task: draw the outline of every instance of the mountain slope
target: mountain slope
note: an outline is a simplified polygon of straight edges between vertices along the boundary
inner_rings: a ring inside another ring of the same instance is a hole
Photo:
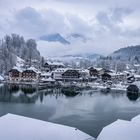
[[[57,60],[66,61],[70,61],[83,60],[90,60],[95,61],[99,58],[103,56],[102,55],[94,53],[90,54],[88,54],[84,53],[86,54],[81,54],[67,55],[63,55],[58,57],[54,56],[56,57],[52,57],[52,59]]]
[[[13,35],[7,35],[3,38],[3,42],[0,45],[0,73],[4,73],[7,72],[14,66],[18,63],[19,64],[23,61],[29,62],[31,65],[31,61],[34,60],[40,61],[41,57],[40,53],[37,49],[37,45],[35,40],[31,39],[25,40],[23,37],[16,34],[11,34]]]
[[[132,60],[136,60],[136,58],[139,62],[140,58],[140,45],[135,45],[137,46],[131,46],[124,48],[122,48],[114,52],[109,56],[113,56],[111,57],[121,59],[123,60],[127,60],[131,61]]]

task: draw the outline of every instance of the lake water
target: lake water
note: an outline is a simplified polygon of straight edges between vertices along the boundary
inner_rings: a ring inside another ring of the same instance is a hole
[[[8,113],[12,113],[25,116],[34,118],[46,121],[53,122],[66,125],[75,127],[95,137],[97,137],[103,127],[109,124],[118,119],[122,119],[129,120],[136,115],[140,113],[140,101],[138,96],[129,96],[124,92],[115,92],[105,93],[94,91],[87,91],[75,92],[65,91],[62,89],[47,89],[38,91],[34,88],[28,87],[19,87],[15,86],[1,85],[0,88],[0,116],[4,115]]]

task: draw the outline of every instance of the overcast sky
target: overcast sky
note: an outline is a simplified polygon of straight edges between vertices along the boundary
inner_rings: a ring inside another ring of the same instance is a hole
[[[85,42],[76,41],[69,46],[65,46],[58,43],[55,44],[42,42],[38,41],[38,47],[43,54],[49,55],[54,53],[61,54],[75,53],[94,52],[104,54],[108,54],[117,49],[123,47],[130,45],[140,44],[140,0],[0,0],[0,37],[10,33],[17,33],[22,35],[28,38],[33,38],[38,39],[41,35],[55,33],[59,33],[66,36],[72,33],[76,33],[84,35],[89,41]]]

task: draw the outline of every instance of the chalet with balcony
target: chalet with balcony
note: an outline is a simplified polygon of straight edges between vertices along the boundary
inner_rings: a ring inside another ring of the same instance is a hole
[[[122,82],[126,81],[127,77],[124,73],[116,73],[112,71],[113,72],[109,71],[111,72],[102,74],[102,80],[103,82],[110,81],[110,79],[113,83]]]
[[[97,69],[92,67],[90,68],[89,69],[89,73],[90,77],[98,77],[99,73]]]
[[[52,75],[53,79],[55,79],[57,81],[62,81],[62,75],[66,70],[67,72],[68,68],[59,68],[55,69],[53,72],[52,70]]]
[[[76,69],[80,75],[80,79],[84,82],[84,81],[88,81],[89,77],[90,77],[89,72],[89,70],[87,69]]]
[[[22,81],[28,81],[26,82],[31,81],[35,81],[39,80],[41,73],[41,72],[36,69],[37,68],[31,67],[27,69],[22,72]]]
[[[116,83],[117,82],[123,82],[127,80],[127,75],[123,73],[119,72],[120,73],[111,73],[111,77],[112,81]]]
[[[105,74],[102,74],[102,81],[105,82],[112,80],[111,79],[111,75],[107,73],[103,73]]]
[[[13,67],[9,72],[9,80],[12,81],[20,81],[22,76],[22,69],[17,67]]]
[[[65,66],[63,63],[59,62],[51,62],[49,61],[45,63],[44,66],[45,70],[48,71],[52,71],[58,68],[64,68]]]
[[[94,68],[98,71],[98,75],[101,76],[102,74],[110,72],[110,71],[104,68]]]
[[[62,76],[63,81],[79,81],[80,75],[80,74],[77,70],[71,69],[69,69],[63,73]]]
[[[41,78],[47,78],[45,79],[52,77],[52,72],[41,72],[40,77]]]

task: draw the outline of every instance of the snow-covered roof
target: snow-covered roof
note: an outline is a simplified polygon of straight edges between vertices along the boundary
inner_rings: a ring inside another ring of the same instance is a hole
[[[127,74],[131,74],[130,73],[129,71],[123,71],[123,73]]]
[[[26,61],[20,58],[21,57],[16,56],[17,62],[20,63],[24,63]]]
[[[137,115],[137,116],[131,119],[131,121],[136,123],[140,123],[140,115]]]
[[[25,62],[24,60],[17,56],[16,57],[16,66],[19,67],[23,66]]]
[[[42,71],[41,76],[51,76],[52,74],[52,72],[43,72]]]
[[[1,131],[0,132],[0,139],[3,140],[57,140],[88,140],[86,139],[94,140],[94,138],[93,138],[87,134],[75,128],[57,124],[52,123],[34,119],[12,114],[7,114],[7,115],[0,117],[0,130],[3,130]]]
[[[98,140],[140,140],[140,131],[139,133],[140,128],[140,124],[129,121],[122,120],[118,120],[113,123],[103,128],[103,129],[99,135],[97,139]]]
[[[112,76],[123,76],[125,74],[123,73],[117,73],[113,72],[111,73],[107,73],[110,74]]]
[[[38,62],[38,60],[37,59],[33,59],[30,61],[34,62]]]
[[[41,78],[41,81],[47,81],[47,78]]]
[[[94,68],[98,71],[104,70],[103,69],[103,68]]]
[[[27,69],[27,70],[31,70],[35,72],[36,73],[41,73],[39,70],[32,66],[28,68]]]
[[[140,67],[140,64],[134,64],[135,67]]]
[[[20,72],[24,71],[23,70],[23,69],[17,66],[15,66],[11,69],[16,70]]]
[[[135,71],[136,70],[133,69],[129,70],[130,72],[135,73]]]
[[[47,61],[48,65],[54,65],[63,66],[65,65],[61,62],[54,62],[48,61],[48,63]]]
[[[53,82],[56,81],[52,78],[50,77],[45,80],[49,82]]]
[[[0,74],[0,81],[4,80],[4,79]]]
[[[84,73],[89,73],[89,70],[87,69],[75,69],[79,72]]]
[[[63,73],[69,69],[71,68],[58,68],[53,71],[54,72],[58,72]]]
[[[53,78],[49,77],[50,78],[42,78],[41,81],[50,82],[54,82],[55,80]]]
[[[134,75],[135,78],[140,78],[140,75]]]

